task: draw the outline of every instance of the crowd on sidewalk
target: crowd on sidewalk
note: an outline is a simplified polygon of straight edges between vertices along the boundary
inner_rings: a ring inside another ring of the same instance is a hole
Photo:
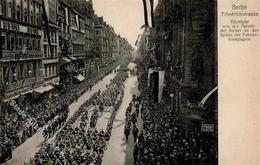
[[[121,66],[119,72],[115,77],[107,87],[109,87],[103,92],[97,91],[90,99],[86,101],[66,124],[56,137],[55,142],[51,144],[45,144],[30,162],[30,164],[36,165],[45,164],[72,164],[70,165],[79,164],[101,164],[104,151],[107,146],[107,142],[110,138],[112,128],[112,124],[115,117],[116,112],[121,104],[123,96],[123,82],[127,77],[127,73],[121,70]],[[113,105],[113,110],[107,126],[106,130],[97,131],[96,127],[96,123],[101,114],[104,109],[104,105]],[[91,117],[88,116],[89,112],[88,113],[89,106],[95,107]],[[76,121],[81,124],[77,126],[73,126]]]
[[[54,132],[64,124],[68,114],[68,105],[79,98],[86,90],[91,90],[92,86],[100,80],[106,75],[110,73],[112,69],[116,67],[118,63],[112,65],[102,69],[93,77],[79,84],[73,84],[68,87],[57,89],[53,89],[50,94],[42,94],[39,100],[31,100],[31,102],[26,104],[23,103],[21,104],[16,103],[19,108],[23,110],[27,117],[25,119],[15,111],[8,101],[5,103],[4,110],[0,112],[0,159],[6,159],[1,157],[8,152],[21,144],[35,133],[36,133],[37,129],[47,124],[47,126],[44,131],[49,137],[54,134]]]
[[[217,162],[217,156],[216,145],[217,137],[215,133],[209,132],[202,132],[200,126],[194,125],[193,129],[187,132],[183,127],[180,116],[176,114],[171,110],[171,106],[167,103],[162,101],[161,103],[154,103],[151,95],[149,95],[149,90],[147,87],[144,76],[139,76],[139,89],[141,90],[141,94],[139,98],[141,103],[141,107],[140,111],[143,122],[143,131],[140,132],[138,136],[137,141],[134,146],[134,156],[135,164],[140,165],[144,165],[148,164],[155,165],[159,164],[168,165],[173,165],[171,164],[180,165],[184,164],[195,165],[215,165]]]

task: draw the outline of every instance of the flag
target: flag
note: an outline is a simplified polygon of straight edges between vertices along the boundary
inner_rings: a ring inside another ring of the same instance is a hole
[[[142,29],[146,27],[145,23],[144,25],[142,25],[140,29]]]
[[[137,39],[135,43],[135,45],[136,47],[139,41],[140,41],[140,37],[143,35],[139,34]]]
[[[68,8],[66,6],[65,11],[66,23],[67,27],[69,25],[69,21]]]
[[[153,69],[149,68],[148,73],[148,87],[150,87],[150,82],[151,74],[155,71]]]
[[[148,27],[149,26],[148,21],[147,7],[147,5],[146,0],[143,0],[144,14],[145,26]]]
[[[164,83],[165,71],[157,71],[151,68],[149,68],[148,73],[148,87],[152,90],[154,98],[154,102],[158,102],[160,103],[162,99],[162,95],[164,86]]]
[[[44,25],[46,29],[46,32],[49,46],[51,55],[51,59],[53,56],[53,55],[51,47],[51,41],[50,36],[49,23],[48,16],[47,15],[45,1],[47,0],[42,0],[43,14]]]
[[[151,12],[150,10],[151,14],[151,26],[154,27],[155,27],[154,22],[154,0],[150,0]]]
[[[149,45],[149,36],[146,36],[145,38],[146,44],[147,49]]]
[[[144,19],[145,23],[141,28],[141,29],[145,27],[154,27],[154,0],[143,0],[144,14]],[[148,9],[150,9],[150,14],[148,14]],[[149,6],[146,4],[150,4]]]
[[[160,103],[162,99],[162,95],[164,86],[164,83],[165,71],[159,71],[159,82],[158,87],[159,85],[158,89],[159,87],[158,96],[158,102]]]
[[[76,26],[79,31],[79,22],[78,15],[76,15],[75,18]]]

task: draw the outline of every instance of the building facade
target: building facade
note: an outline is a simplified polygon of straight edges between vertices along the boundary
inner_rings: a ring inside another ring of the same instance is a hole
[[[106,23],[103,19],[103,17],[100,17],[96,16],[95,23],[95,45],[94,47],[97,60],[100,63],[96,63],[98,69],[106,64],[110,55],[109,40],[109,30]]]
[[[149,29],[149,34],[145,36],[148,40],[144,39],[143,43],[147,49],[144,54],[148,54],[149,58],[149,67],[153,67],[165,71],[165,88],[163,94],[164,98],[169,100],[173,105],[175,112],[192,112],[192,115],[186,117],[191,118],[195,116],[197,119],[213,121],[212,119],[217,117],[217,93],[215,92],[206,102],[202,113],[200,102],[207,94],[217,87],[217,48],[216,15],[216,1],[196,0],[186,0],[182,1],[178,0],[159,0],[159,1],[154,13],[155,27]],[[171,100],[170,96],[173,96]]]
[[[110,63],[117,59],[122,55],[126,55],[130,47],[127,41],[116,34],[112,26],[108,25],[103,19],[103,17],[99,17],[94,14],[93,4],[92,0],[87,1],[83,0],[0,0],[0,34],[1,38],[0,43],[0,74],[1,98],[7,98],[24,94],[30,93],[37,88],[43,86],[50,86],[54,84],[63,83],[67,82],[71,84],[74,78],[80,75],[87,77],[93,72]],[[48,22],[43,17],[45,6]],[[48,33],[50,37],[50,46],[48,39]]]
[[[93,71],[94,73],[94,66],[95,56],[93,48],[94,48],[94,36],[95,30],[94,25],[94,12],[93,5],[92,1],[88,1],[87,3],[86,1],[85,16],[85,21],[86,19],[85,26],[85,43],[86,61],[86,79]]]
[[[0,76],[1,92],[1,96],[5,98],[14,96],[35,88],[43,83],[44,79],[43,64],[43,58],[42,47],[43,43],[42,38],[42,23],[41,19],[42,11],[42,5],[40,0],[0,0],[0,27],[1,45],[0,56]]]

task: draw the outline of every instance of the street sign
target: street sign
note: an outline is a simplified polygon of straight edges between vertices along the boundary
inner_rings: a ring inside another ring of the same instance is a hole
[[[214,124],[210,124],[202,123],[201,126],[201,131],[206,132],[214,132]]]

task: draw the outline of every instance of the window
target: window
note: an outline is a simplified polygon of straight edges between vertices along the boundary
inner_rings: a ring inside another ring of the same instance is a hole
[[[14,50],[15,48],[15,41],[14,36],[11,36],[11,43],[10,47],[11,45],[11,50]]]
[[[17,10],[16,13],[17,11],[16,15],[18,22],[20,19],[20,6],[17,6]]]
[[[34,16],[33,18],[34,14],[33,16],[33,11],[31,11],[31,24],[34,24]]]
[[[33,66],[33,75],[36,76],[36,63],[34,61]]]
[[[44,45],[44,54],[46,58],[47,56],[47,45]]]
[[[29,38],[26,38],[26,47],[29,48]]]
[[[24,10],[24,22],[27,22],[27,17],[28,13],[26,7]]]
[[[38,45],[38,50],[40,50],[40,45],[41,47],[40,40],[41,39],[37,39]]]
[[[45,31],[44,34],[44,41],[47,41],[47,35]]]
[[[13,16],[13,7],[12,2],[9,2],[8,4],[7,13],[7,17],[8,17],[12,18]]]
[[[45,77],[49,76],[47,74],[47,66],[46,65],[44,66],[45,70]]]
[[[49,76],[52,76],[52,65],[49,65]]]
[[[32,51],[35,47],[35,40],[33,39],[31,40],[32,44]]]
[[[37,12],[36,17],[36,25],[39,25],[39,14]]]
[[[5,50],[6,48],[6,36],[2,35],[0,40],[1,44],[0,45],[2,45],[2,49]]]
[[[55,65],[53,65],[52,68],[52,75],[55,75],[54,70]]]
[[[7,82],[8,80],[8,76],[9,76],[7,72],[7,67],[5,66],[3,66],[3,78],[4,82]]]
[[[4,15],[4,5],[3,0],[0,0],[0,15]]]
[[[23,73],[24,75],[23,70],[24,68],[22,67],[24,67],[22,62],[20,65],[20,79],[23,80],[24,78],[24,76]]]
[[[12,82],[16,82],[17,80],[17,72],[14,64],[12,67]]]

